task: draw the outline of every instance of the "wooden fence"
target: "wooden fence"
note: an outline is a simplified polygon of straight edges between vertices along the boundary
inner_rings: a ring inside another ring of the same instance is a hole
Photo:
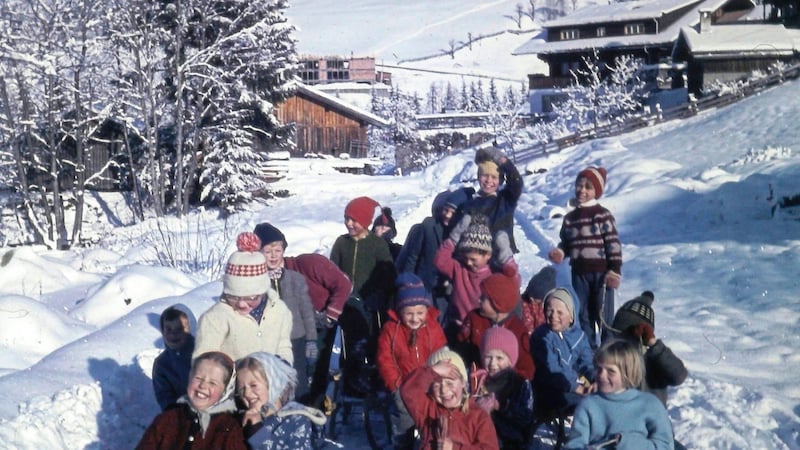
[[[677,119],[682,119],[694,116],[701,111],[724,107],[787,81],[800,77],[800,63],[764,77],[747,81],[742,87],[732,92],[702,98],[698,100],[691,98],[689,102],[683,105],[663,110],[635,115],[618,122],[580,130],[570,135],[560,137],[547,143],[513,151],[512,157],[516,163],[524,163],[540,155],[559,152],[564,148],[572,146],[594,139],[615,136],[653,125]]]

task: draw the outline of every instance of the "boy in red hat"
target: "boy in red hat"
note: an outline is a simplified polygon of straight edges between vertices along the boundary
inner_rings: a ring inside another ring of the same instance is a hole
[[[614,290],[619,286],[621,278],[622,254],[621,246],[614,217],[609,210],[599,204],[598,200],[604,192],[606,181],[606,170],[601,167],[589,167],[579,172],[575,184],[575,208],[564,216],[560,233],[560,244],[548,253],[549,260],[559,265],[565,257],[569,257],[572,275],[572,284],[580,303],[580,310],[577,318],[593,349],[598,347],[601,330],[603,340],[608,336],[607,328],[614,319]]]

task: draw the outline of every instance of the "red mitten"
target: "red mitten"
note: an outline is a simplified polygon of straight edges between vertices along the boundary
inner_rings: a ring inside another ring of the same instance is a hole
[[[557,264],[561,264],[563,260],[565,255],[563,251],[559,248],[554,248],[548,253],[548,257],[553,263]]]
[[[613,271],[607,271],[605,278],[605,282],[606,286],[612,289],[616,289],[619,287],[621,279],[621,275]]]
[[[515,259],[511,259],[507,261],[502,265],[502,270],[503,274],[510,278],[517,276],[518,272],[518,266],[514,260]]]
[[[645,323],[640,323],[633,328],[633,334],[641,339],[642,342],[646,344],[650,342],[655,339],[654,330],[649,324]]]

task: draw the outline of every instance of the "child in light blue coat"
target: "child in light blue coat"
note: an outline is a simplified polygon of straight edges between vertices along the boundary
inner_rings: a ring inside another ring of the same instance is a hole
[[[644,367],[641,355],[635,345],[627,341],[618,340],[606,343],[597,351],[594,360],[596,371],[596,382],[598,391],[582,400],[575,411],[571,430],[565,448],[570,449],[596,448],[605,443],[611,443],[616,450],[637,450],[641,449],[672,450],[674,441],[670,422],[666,410],[660,400],[652,394],[638,390],[643,381]]]

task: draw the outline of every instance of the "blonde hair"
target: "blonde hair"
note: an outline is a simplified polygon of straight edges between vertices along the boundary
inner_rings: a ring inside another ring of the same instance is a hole
[[[593,358],[596,366],[599,363],[613,364],[619,368],[626,388],[640,388],[643,382],[645,374],[645,368],[641,353],[636,345],[628,341],[620,339],[614,339],[603,344],[596,352]]]

